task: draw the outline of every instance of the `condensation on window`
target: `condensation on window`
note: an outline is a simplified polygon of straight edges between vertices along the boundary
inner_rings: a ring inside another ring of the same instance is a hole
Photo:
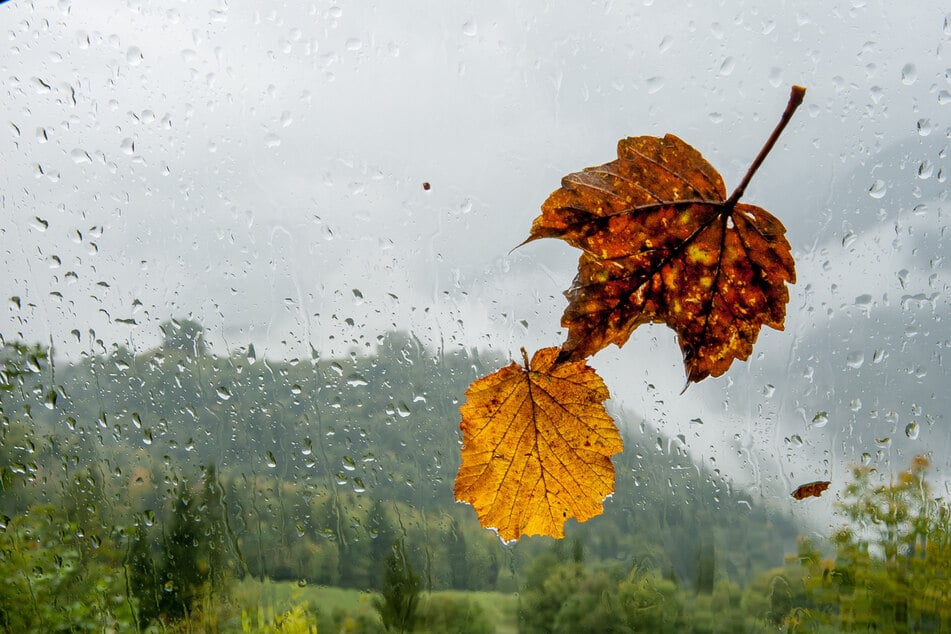
[[[548,631],[849,631],[886,623],[898,631],[949,627],[949,394],[948,147],[951,136],[951,14],[937,2],[658,3],[372,3],[82,2],[0,1],[0,251],[3,285],[0,331],[0,623],[4,630],[541,632]],[[673,331],[661,324],[642,325],[622,348],[607,346],[588,360],[611,390],[607,407],[625,440],[602,516],[569,523],[565,539],[534,536],[505,544],[453,495],[461,448],[460,409],[472,381],[566,337],[562,316],[580,252],[557,240],[525,242],[540,206],[566,175],[615,160],[619,138],[674,134],[701,152],[733,191],[782,113],[792,84],[807,88],[804,102],[742,196],[782,220],[796,265],[783,330],[763,328],[749,359],[685,389],[683,354]]]

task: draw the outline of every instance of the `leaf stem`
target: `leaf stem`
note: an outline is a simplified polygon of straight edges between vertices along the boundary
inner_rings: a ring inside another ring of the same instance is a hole
[[[524,347],[521,347],[521,353],[523,358],[524,364],[526,371],[530,371],[530,364],[527,352]]]
[[[804,99],[806,88],[795,84],[791,89],[790,96],[786,107],[778,123],[755,159],[747,171],[743,179],[739,185],[725,202],[725,206],[730,210],[739,201],[752,178],[774,146],[784,129],[791,119],[795,111]]]

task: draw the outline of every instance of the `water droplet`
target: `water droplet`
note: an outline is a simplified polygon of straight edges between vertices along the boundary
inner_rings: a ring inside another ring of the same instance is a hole
[[[45,400],[44,404],[47,409],[52,410],[55,408],[57,400],[57,394],[55,390],[49,390],[46,394]]]
[[[277,468],[277,462],[272,452],[268,450],[265,454],[266,462],[267,467],[272,468]]]
[[[886,193],[887,189],[886,185],[884,181],[880,179],[876,179],[871,186],[868,191],[870,196],[875,199],[880,199],[884,197]]]
[[[919,425],[917,421],[913,421],[906,425],[905,430],[905,434],[909,439],[916,440],[919,436],[920,430]]]
[[[947,90],[941,90],[938,95],[938,101],[939,105],[946,105],[951,103],[951,93]]]
[[[367,386],[369,383],[363,376],[357,373],[353,373],[347,377],[346,381],[349,386],[354,387],[358,387]]]
[[[34,77],[33,76],[32,81],[36,94],[47,94],[51,92],[51,86],[41,79],[42,78]]]
[[[850,401],[849,407],[852,412],[859,412],[862,407],[862,402],[860,398],[855,398]]]
[[[930,135],[933,130],[933,125],[930,119],[924,118],[918,120],[917,125],[918,134],[923,137]]]
[[[396,408],[396,412],[401,418],[405,418],[410,416],[411,412],[408,406],[404,402],[400,402]]]
[[[330,368],[339,376],[343,376],[343,368],[340,363],[335,361],[330,364]]]
[[[735,67],[735,61],[733,57],[728,57],[723,60],[720,66],[719,71],[720,76],[727,76],[731,75]]]
[[[764,397],[768,399],[774,396],[776,390],[775,386],[771,384],[768,384],[763,387],[762,393]]]
[[[225,386],[220,386],[216,389],[216,393],[219,399],[223,401],[229,400],[232,396],[230,392]]]
[[[879,448],[884,449],[889,447],[892,441],[891,437],[885,437],[883,438],[876,438],[875,441],[876,444]]]
[[[829,420],[828,413],[824,411],[818,411],[815,415],[810,424],[810,427],[817,428],[823,428],[828,424]]]
[[[655,94],[663,88],[664,84],[664,79],[661,77],[655,76],[649,78],[645,81],[648,94]]]
[[[246,358],[249,365],[255,363],[256,359],[256,353],[255,348],[253,344],[249,344],[247,349]]]
[[[775,87],[779,87],[783,82],[783,69],[776,67],[770,69],[768,80],[771,86]]]
[[[153,439],[152,432],[150,428],[143,429],[143,437],[142,442],[146,445],[150,445],[153,443]]]
[[[702,419],[698,417],[690,420],[690,422],[695,424],[702,425],[703,423]]]
[[[143,61],[144,57],[142,52],[137,46],[133,46],[128,48],[126,55],[126,60],[130,65],[135,66],[139,64]]]
[[[345,456],[342,458],[343,468],[347,471],[354,471],[356,468],[356,464],[353,458],[349,456]]]
[[[917,79],[917,71],[916,66],[912,63],[906,63],[901,70],[901,80],[904,85],[913,85]]]
[[[349,38],[345,44],[347,50],[352,51],[358,51],[362,49],[363,45],[362,41],[358,38]]]
[[[846,365],[853,369],[857,369],[862,367],[865,360],[864,353],[857,351],[853,351],[848,354],[846,360]]]
[[[270,133],[265,136],[265,146],[268,148],[275,148],[281,146],[281,138],[277,135],[273,133]]]
[[[75,164],[91,163],[92,160],[88,153],[84,150],[79,148],[75,148],[70,153],[70,157]]]
[[[929,178],[932,176],[934,168],[934,164],[928,160],[924,160],[919,166],[917,174],[920,179],[924,180]]]
[[[462,29],[463,34],[467,36],[471,37],[476,35],[478,30],[477,23],[473,20],[468,20],[463,24]]]

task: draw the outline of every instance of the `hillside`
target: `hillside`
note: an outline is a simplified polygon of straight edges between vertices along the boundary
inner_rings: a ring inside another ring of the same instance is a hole
[[[478,525],[471,507],[453,503],[452,484],[459,461],[458,405],[469,382],[507,362],[491,354],[462,350],[429,351],[410,335],[393,331],[379,338],[376,350],[362,350],[343,358],[259,359],[251,348],[216,357],[203,346],[201,325],[186,321],[164,323],[165,341],[160,348],[137,353],[117,347],[86,356],[81,362],[50,365],[41,348],[4,346],[3,434],[0,449],[5,486],[1,512],[12,517],[39,503],[61,504],[64,496],[73,499],[74,517],[84,536],[109,535],[117,526],[152,525],[153,539],[173,521],[172,510],[183,486],[197,496],[210,476],[220,487],[221,514],[227,522],[229,550],[239,573],[359,588],[378,587],[380,563],[394,538],[403,540],[428,589],[517,590],[526,563],[551,547],[552,539],[530,538],[508,547]],[[581,525],[570,523],[567,543],[584,550],[587,560],[649,565],[686,587],[708,586],[714,577],[744,583],[794,549],[797,526],[770,513],[763,503],[732,491],[727,477],[705,471],[665,439],[622,412],[615,415],[625,434],[625,452],[617,458],[617,493],[606,502],[606,514]]]

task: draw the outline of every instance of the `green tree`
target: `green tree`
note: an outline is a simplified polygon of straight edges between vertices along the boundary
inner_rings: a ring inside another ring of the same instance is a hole
[[[160,607],[162,613],[171,619],[179,619],[187,616],[206,590],[205,585],[209,578],[209,567],[203,547],[205,543],[200,520],[196,512],[196,503],[184,479],[179,484],[175,495],[171,523],[164,540],[164,555],[162,568],[163,592]]]
[[[829,624],[847,631],[865,631],[872,627],[900,633],[921,630],[942,630],[951,627],[951,582],[947,570],[951,549],[948,502],[933,496],[927,478],[930,462],[925,456],[916,456],[908,469],[900,472],[887,483],[879,484],[873,480],[874,469],[863,466],[852,469],[852,480],[846,487],[840,508],[849,522],[837,530],[831,540],[835,555],[833,559],[825,559],[810,540],[802,540],[796,558],[806,595],[806,601],[796,601],[786,618],[787,626],[798,631],[808,622]]]
[[[137,522],[130,531],[129,549],[126,558],[126,567],[130,594],[136,599],[136,618],[139,628],[144,629],[159,616],[163,585],[160,581],[154,558],[152,541],[147,527],[141,522]]]
[[[403,542],[398,540],[393,543],[392,550],[383,562],[384,569],[381,596],[374,599],[374,606],[388,631],[406,632],[412,630],[415,623],[421,583],[421,578],[407,559]]]
[[[205,328],[198,322],[191,319],[171,319],[161,323],[159,327],[163,335],[163,350],[176,350],[195,357],[202,356],[207,353],[207,347],[204,336]]]
[[[99,544],[93,556],[83,553],[83,540],[74,523],[65,517],[61,506],[51,505],[34,505],[28,511],[9,520],[0,534],[0,632],[96,632],[134,629],[130,605],[125,596],[125,582],[113,543],[105,541]]]

